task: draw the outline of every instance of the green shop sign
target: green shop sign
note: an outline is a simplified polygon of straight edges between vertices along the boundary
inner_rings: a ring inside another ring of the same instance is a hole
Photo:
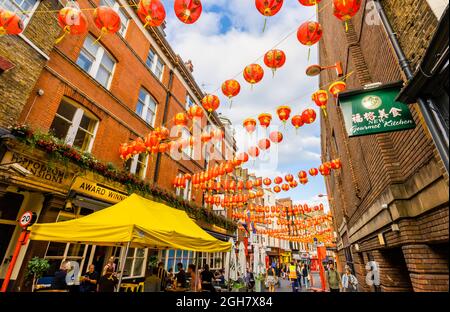
[[[368,90],[358,90],[346,92],[339,95],[339,104],[342,110],[347,131],[349,137],[359,136],[412,129],[416,126],[408,106],[395,100],[400,91],[400,86],[398,83],[393,85],[387,85]]]

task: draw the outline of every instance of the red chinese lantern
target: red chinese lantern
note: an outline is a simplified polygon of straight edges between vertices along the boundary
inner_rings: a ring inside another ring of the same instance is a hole
[[[249,158],[249,155],[247,153],[243,152],[241,154],[240,152],[237,156],[238,159],[243,163],[244,163],[248,162]]]
[[[240,93],[241,87],[238,81],[233,79],[229,80],[226,80],[222,85],[222,91],[225,96],[229,98],[230,102],[230,107],[231,109],[232,102],[232,98],[236,96]]]
[[[107,6],[100,6],[95,9],[93,15],[95,24],[101,31],[100,35],[95,42],[99,41],[105,33],[109,33],[114,34],[119,31],[121,26],[121,22],[119,14],[112,8]]]
[[[205,109],[210,113],[211,113],[219,108],[220,104],[220,102],[219,98],[215,95],[208,94],[210,95],[206,95],[202,100],[202,104]]]
[[[333,14],[339,19],[345,23],[345,28],[347,32],[348,30],[348,20],[350,20],[359,10],[361,6],[362,1],[360,0],[333,0]]]
[[[253,182],[251,180],[247,180],[245,185],[247,190],[251,190],[253,187]]]
[[[336,170],[341,168],[342,167],[342,163],[341,163],[340,159],[334,159],[336,160],[332,160],[331,163],[331,168]]]
[[[150,26],[155,27],[161,26],[166,17],[166,13],[163,5],[160,0],[140,0],[138,7],[138,15],[142,22],[144,23],[144,27]]]
[[[169,147],[167,143],[161,143],[160,145],[159,143],[158,152],[160,153],[164,153],[168,150],[168,146]]]
[[[281,177],[277,177],[274,179],[274,183],[276,184],[280,184],[284,181],[283,180]]]
[[[254,184],[255,187],[261,187],[262,185],[262,178],[257,178]]]
[[[336,98],[337,98],[339,93],[345,91],[347,86],[346,87],[346,83],[343,81],[339,81],[332,83],[329,88],[330,95],[331,93],[335,99]]]
[[[280,120],[285,124],[290,117],[291,109],[289,106],[281,106],[277,108],[277,114]]]
[[[300,171],[298,174],[298,176],[300,180],[303,179],[307,178],[307,172],[304,171]]]
[[[272,118],[272,115],[267,113],[263,113],[258,116],[258,119],[260,123],[261,127],[268,128],[270,126]]]
[[[262,150],[266,150],[270,148],[271,144],[270,140],[266,139],[261,139],[258,143],[258,147]]]
[[[310,47],[315,44],[321,39],[323,31],[321,25],[317,22],[311,21],[307,21],[302,24],[298,29],[297,33],[297,37],[301,44],[305,45],[309,47]],[[310,57],[310,50],[309,48],[308,55],[308,61]]]
[[[7,10],[4,10],[0,8],[0,36],[7,35],[16,35],[20,34],[23,30],[24,26],[22,21],[20,17],[15,13]]]
[[[119,155],[122,160],[128,160],[130,156],[128,152],[128,144],[126,143],[124,143],[120,145],[119,150]]]
[[[206,143],[210,141],[212,137],[211,133],[210,133],[206,132],[208,133],[203,133],[201,136],[201,141],[202,143]]]
[[[286,182],[290,183],[294,180],[294,176],[291,174],[289,174],[285,176],[285,178]]]
[[[282,186],[282,190],[285,191],[285,192],[290,190],[290,188],[288,184],[283,184]]]
[[[266,27],[267,21],[267,17],[269,17],[273,16],[279,12],[280,11],[283,4],[283,0],[255,0],[255,3],[256,7],[260,13],[266,17],[264,24],[263,31],[264,32]]]
[[[295,115],[294,117],[293,115],[291,122],[294,127],[295,127],[296,131],[297,134],[298,132],[298,128],[302,127],[304,125],[304,121],[302,115]]]
[[[87,19],[83,12],[79,8],[75,6],[67,6],[59,11],[58,16],[58,22],[60,26],[64,31],[63,35],[56,40],[55,44],[59,43],[67,34],[78,35],[86,33],[88,25]]]
[[[319,172],[317,168],[312,168],[309,170],[309,174],[312,176],[317,176]]]
[[[326,109],[326,108],[328,101],[328,93],[324,90],[318,90],[312,95],[312,99],[315,103],[317,106],[321,108],[323,112],[325,117],[327,116]]]
[[[281,191],[280,185],[279,187],[278,185],[274,187],[273,190],[275,193],[280,193]]]
[[[264,62],[266,66],[272,69],[273,75],[274,75],[276,70],[284,65],[286,61],[286,56],[285,54],[282,50],[274,49],[267,52],[264,57]]]
[[[293,180],[290,184],[289,182],[289,185],[291,189],[293,188],[296,188],[298,186],[298,182],[294,180],[294,182]]]
[[[251,118],[247,118],[249,119],[245,119],[243,123],[243,126],[249,134],[251,134],[255,131],[256,127],[257,124],[255,119]]]
[[[176,15],[179,20],[186,24],[191,24],[196,22],[199,18],[202,12],[202,5],[200,0],[175,0],[174,6],[174,10]]]
[[[260,65],[256,64],[253,64],[246,66],[243,72],[244,79],[252,85],[252,86],[262,80],[264,76],[264,71],[262,67]]]
[[[306,109],[304,112],[303,110],[302,117],[305,124],[309,124],[313,123],[316,119],[316,112],[312,109]]]
[[[253,158],[257,158],[259,156],[260,152],[259,148],[255,146],[251,147],[250,147],[248,151],[249,156],[251,156]]]
[[[190,119],[199,118],[201,119],[203,116],[204,115],[203,110],[199,105],[194,105],[190,107],[189,108],[187,112],[188,116]]]
[[[188,121],[186,114],[182,113],[177,113],[174,118],[174,124],[179,127],[183,127],[187,125]]]
[[[265,186],[270,186],[272,182],[270,178],[265,178],[263,181],[263,182]]]
[[[274,132],[271,132],[269,136],[270,140],[274,143],[278,143],[282,142],[283,138],[283,134],[281,132],[277,131],[272,131]]]
[[[313,6],[318,4],[322,0],[298,0],[300,4],[301,4],[305,6]]]
[[[330,175],[330,168],[323,164],[321,166],[320,164],[319,170],[321,174],[321,175],[326,176]]]

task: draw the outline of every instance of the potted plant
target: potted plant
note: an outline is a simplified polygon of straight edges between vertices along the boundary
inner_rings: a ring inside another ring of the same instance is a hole
[[[33,277],[32,288],[32,292],[34,291],[37,280],[44,275],[44,274],[50,267],[50,265],[47,259],[40,258],[36,257],[33,258],[33,259],[29,261],[27,268],[26,278],[27,277],[31,276]]]

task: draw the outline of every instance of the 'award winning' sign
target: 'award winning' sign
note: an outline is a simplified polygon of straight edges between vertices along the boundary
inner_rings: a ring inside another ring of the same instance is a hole
[[[412,129],[416,126],[408,106],[394,100],[400,91],[400,87],[397,83],[396,85],[383,86],[375,89],[351,91],[339,95],[339,101],[344,117],[347,132],[350,137],[405,130]]]

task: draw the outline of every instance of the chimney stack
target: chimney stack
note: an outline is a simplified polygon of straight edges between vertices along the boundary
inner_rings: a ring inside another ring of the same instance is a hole
[[[190,72],[192,73],[194,69],[194,68],[193,64],[191,60],[187,60],[189,61],[185,62],[185,65]]]

